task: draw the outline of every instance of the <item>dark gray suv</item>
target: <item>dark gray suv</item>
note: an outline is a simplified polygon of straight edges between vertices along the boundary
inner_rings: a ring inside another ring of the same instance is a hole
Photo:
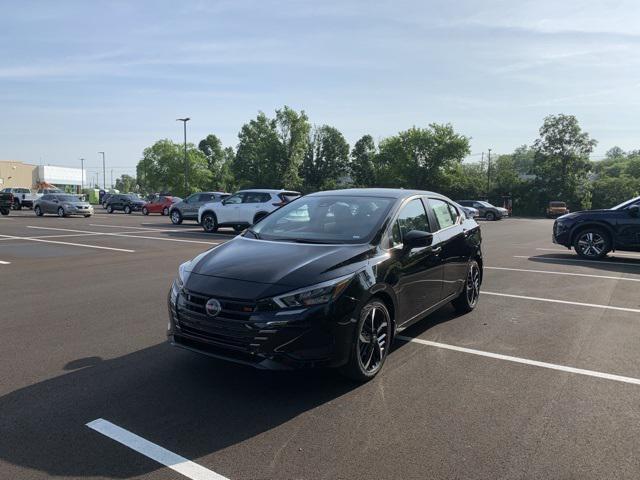
[[[485,201],[460,200],[456,202],[464,207],[471,207],[477,209],[480,217],[490,221],[497,220],[508,217],[508,210],[504,208],[495,206]]]
[[[206,203],[218,202],[230,196],[230,193],[220,192],[198,192],[171,206],[169,213],[170,218],[173,224],[181,224],[183,220],[193,220],[197,221],[199,208]]]

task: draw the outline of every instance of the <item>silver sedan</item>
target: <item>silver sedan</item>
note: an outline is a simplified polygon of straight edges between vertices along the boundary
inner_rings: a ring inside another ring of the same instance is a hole
[[[89,218],[94,212],[93,208],[88,202],[80,200],[78,197],[68,194],[46,194],[36,200],[34,207],[34,212],[37,216],[41,216],[45,214],[56,214],[61,217],[72,215],[82,215]]]

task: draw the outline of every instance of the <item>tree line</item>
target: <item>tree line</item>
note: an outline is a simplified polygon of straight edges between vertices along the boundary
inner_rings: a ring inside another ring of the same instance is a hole
[[[581,129],[575,116],[559,114],[546,117],[532,145],[523,145],[512,152],[474,162],[462,161],[470,155],[470,138],[455,131],[452,125],[432,123],[424,127],[413,127],[376,142],[371,135],[364,135],[351,147],[338,129],[329,125],[312,125],[306,113],[285,106],[270,117],[262,112],[241,127],[236,148],[226,146],[212,133],[197,144],[187,144],[189,192],[184,191],[184,145],[167,139],[160,140],[144,150],[136,169],[136,178],[124,175],[116,182],[116,188],[126,191],[156,192],[165,191],[181,196],[198,191],[232,191],[243,188],[281,188],[298,190],[304,193],[335,188],[358,187],[384,187],[433,190],[455,199],[487,199],[500,206],[505,198],[511,198],[515,214],[541,215],[549,201],[558,200],[566,201],[572,209],[607,208],[640,192],[640,151],[624,152],[616,146],[608,151],[605,161],[594,162],[589,159],[597,142]]]

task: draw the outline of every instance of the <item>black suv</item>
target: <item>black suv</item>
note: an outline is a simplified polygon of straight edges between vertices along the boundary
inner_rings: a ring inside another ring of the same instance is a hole
[[[113,194],[108,200],[106,206],[107,213],[112,213],[117,210],[122,210],[124,213],[129,214],[134,211],[140,211],[146,202],[136,195],[132,194]]]
[[[553,242],[569,248],[573,247],[579,256],[590,259],[598,259],[606,256],[608,252],[617,250],[630,251],[640,251],[640,196],[620,204],[610,209],[583,211],[566,214],[556,220],[553,227]]]

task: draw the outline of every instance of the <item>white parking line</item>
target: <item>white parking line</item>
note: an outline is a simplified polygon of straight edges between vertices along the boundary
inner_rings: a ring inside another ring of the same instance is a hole
[[[556,252],[567,253],[571,251],[568,249],[546,248],[536,248],[536,250],[541,251],[552,251]],[[636,254],[628,253],[612,252],[613,255],[617,256],[621,256],[633,258],[640,258],[640,255]]]
[[[124,252],[129,253],[135,253],[135,250],[117,248],[83,244],[74,243],[58,241],[41,239],[36,237],[20,237],[16,236],[0,235],[0,237],[12,239],[47,243],[65,245],[96,249],[108,250]]]
[[[605,379],[629,384],[640,385],[640,379],[601,372],[577,368],[534,360],[500,354],[447,344],[403,336],[395,337],[401,340],[414,343],[465,353],[476,355],[517,363],[582,375]]]
[[[86,426],[151,459],[191,479],[198,480],[228,480],[227,478],[166,449],[106,420],[100,418],[86,424]]]
[[[207,233],[201,228],[186,228],[178,227],[163,229],[143,227],[113,225],[93,224],[89,224],[89,226],[103,227],[114,228],[119,228],[137,230],[157,232],[190,232],[194,231],[203,233]]]
[[[533,260],[547,262],[563,262],[586,263],[590,263],[602,265],[621,265],[635,267],[640,267],[640,264],[636,263],[626,262],[622,261],[600,260],[589,260],[561,258],[556,258],[532,256],[522,256],[514,255],[513,258],[517,258]]]
[[[118,233],[96,232],[87,231],[71,229],[57,228],[49,227],[27,226],[27,228],[72,232],[90,234],[128,238],[147,239],[151,240],[166,241],[186,243],[193,243],[211,245],[216,245],[221,242],[213,242],[194,240],[178,239],[159,237],[142,236],[135,233],[127,234]]]
[[[1,261],[0,259],[0,265],[7,265],[11,264],[11,262],[5,261]]]
[[[576,273],[562,272],[549,271],[528,269],[524,269],[501,267],[495,267],[485,266],[483,270],[499,270],[521,272],[532,273],[547,274],[560,275],[575,276],[617,280],[626,281],[640,282],[640,279],[598,275]]]
[[[640,313],[640,309],[629,308],[625,307],[619,307],[607,305],[586,303],[569,301],[526,296],[502,293],[482,291],[482,294],[487,295],[515,298],[526,300],[546,302],[551,303],[556,303],[587,307],[613,310],[631,312],[636,313]]]

